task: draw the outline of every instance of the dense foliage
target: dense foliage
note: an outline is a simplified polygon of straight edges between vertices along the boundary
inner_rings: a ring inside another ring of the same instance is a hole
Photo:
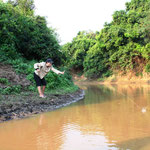
[[[69,67],[72,67],[76,69],[83,69],[83,62],[85,58],[85,57],[87,54],[87,52],[89,49],[91,47],[96,43],[95,38],[96,34],[91,32],[92,33],[88,33],[85,31],[83,31],[78,33],[77,37],[74,38],[72,42],[73,43],[68,43],[63,46],[63,52],[65,56],[65,63],[69,65]]]
[[[35,85],[33,77],[34,68],[33,67],[34,63],[44,61],[48,58],[52,58],[56,66],[60,66],[62,58],[62,52],[60,51],[60,47],[56,32],[52,28],[48,28],[46,20],[44,17],[34,15],[34,0],[13,0],[15,1],[10,0],[6,3],[4,3],[0,0],[0,62],[2,63],[11,64],[15,70],[19,74],[25,74],[27,79],[31,82],[30,86],[26,87],[25,91],[29,89],[35,91],[36,86]],[[66,68],[58,68],[63,71],[66,70],[65,75],[58,75],[52,72],[48,73],[46,77],[47,82],[47,86],[46,91],[54,90],[62,90],[65,92],[70,92],[78,89],[78,87],[73,84],[72,79],[69,73]],[[6,85],[6,88],[0,88],[0,93],[5,94],[15,93],[19,93],[22,91],[22,87],[19,85],[11,85],[9,81],[5,78],[0,78],[0,83]]]
[[[105,23],[104,28],[99,32],[94,33],[90,32],[81,32],[71,41],[73,42],[68,43],[63,46],[63,51],[67,54],[67,59],[66,63],[74,69],[82,69],[86,76],[93,78],[94,77],[106,77],[112,74],[113,71],[116,70],[124,71],[125,72],[131,70],[136,72],[141,72],[145,71],[150,72],[150,30],[150,0],[132,0],[126,3],[126,10],[122,10],[114,12],[112,22],[108,23]],[[89,36],[93,34],[95,36]]]
[[[60,64],[60,60],[61,54],[60,50],[59,52],[60,46],[58,42],[57,36],[55,32],[52,28],[48,28],[47,25],[46,19],[43,17],[34,15],[33,10],[34,6],[32,1],[24,0],[18,0],[16,1],[8,1],[8,3],[6,3],[0,2],[0,48],[1,54],[5,54],[3,56],[7,55],[6,59],[9,57],[13,59],[15,59],[18,55],[18,57],[22,56],[26,58],[27,59],[36,59],[38,60],[50,57],[59,64]],[[5,60],[5,57],[2,57],[1,60]],[[30,2],[28,5],[24,2]],[[28,8],[27,10],[28,6],[29,4],[29,10]]]

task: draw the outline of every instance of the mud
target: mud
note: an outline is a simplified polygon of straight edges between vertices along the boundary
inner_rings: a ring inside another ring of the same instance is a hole
[[[44,112],[51,111],[57,109],[61,107],[66,106],[74,102],[76,102],[84,98],[84,91],[80,89],[74,93],[61,95],[55,94],[51,95],[47,95],[47,98],[40,98],[37,96],[31,94],[29,95],[22,96],[8,95],[4,95],[0,97],[0,122],[2,122],[14,119],[18,119],[27,117]]]

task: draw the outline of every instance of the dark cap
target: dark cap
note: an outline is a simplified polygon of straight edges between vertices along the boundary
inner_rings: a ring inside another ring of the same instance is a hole
[[[47,62],[52,64],[53,63],[52,59],[48,58],[46,61],[47,64]]]

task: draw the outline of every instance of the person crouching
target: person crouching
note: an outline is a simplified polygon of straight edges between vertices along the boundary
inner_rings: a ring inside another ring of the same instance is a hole
[[[48,59],[44,62],[39,63],[35,63],[34,66],[35,71],[34,72],[34,77],[38,91],[39,95],[39,97],[43,98],[47,97],[44,95],[44,93],[46,85],[46,83],[45,78],[44,78],[46,74],[50,71],[52,71],[57,74],[64,74],[64,72],[62,72],[56,69],[52,66],[53,61],[49,58],[50,59]]]

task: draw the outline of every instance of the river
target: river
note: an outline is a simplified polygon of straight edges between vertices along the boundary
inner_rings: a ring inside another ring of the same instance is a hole
[[[63,108],[50,112],[45,113],[28,118],[20,120],[16,120],[5,122],[0,124],[0,150],[150,150],[150,85],[136,85],[138,84],[130,85],[104,85],[80,84],[80,87],[85,90],[85,98],[75,103]]]

